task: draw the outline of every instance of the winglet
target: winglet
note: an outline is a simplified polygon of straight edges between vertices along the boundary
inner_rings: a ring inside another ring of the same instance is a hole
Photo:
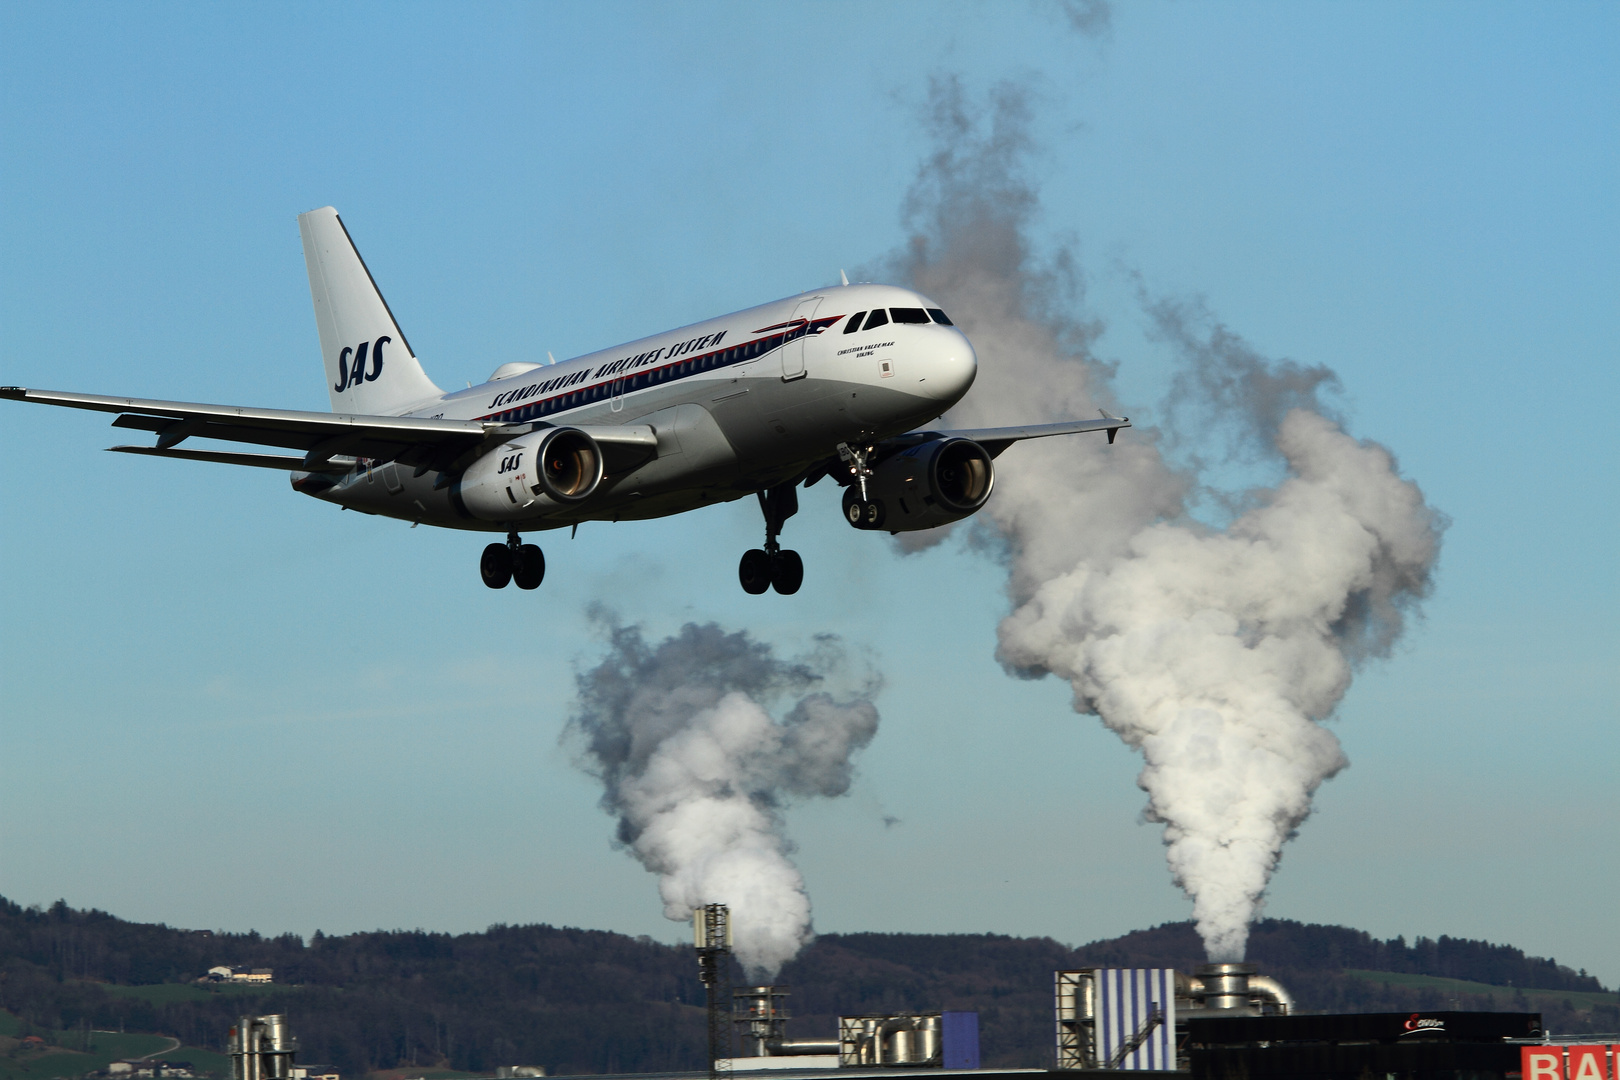
[[[1107,442],[1111,445],[1114,444],[1117,434],[1120,429],[1119,427],[1110,427],[1106,429]],[[1119,420],[1128,422],[1128,418],[1113,416],[1103,409],[1099,409],[1099,414],[1102,418],[1110,420]]]
[[[842,268],[840,271],[841,284],[847,287],[850,283],[844,270]]]

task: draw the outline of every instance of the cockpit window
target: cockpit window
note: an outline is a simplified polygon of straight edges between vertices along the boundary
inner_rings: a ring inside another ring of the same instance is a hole
[[[927,324],[930,320],[923,308],[898,307],[890,309],[890,313],[895,323],[918,324]]]
[[[884,309],[874,309],[867,318],[864,329],[869,330],[885,324],[889,321],[888,316]]]
[[[941,325],[950,326],[954,325],[942,310],[937,308],[926,309],[934,322]]]
[[[855,314],[850,317],[843,332],[847,334],[853,333],[857,331],[861,328],[861,320],[866,313],[863,311]]]

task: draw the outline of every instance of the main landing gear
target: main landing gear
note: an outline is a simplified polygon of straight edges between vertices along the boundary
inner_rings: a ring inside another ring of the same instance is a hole
[[[518,532],[510,532],[506,544],[492,543],[484,549],[480,563],[480,572],[484,584],[493,590],[503,588],[510,582],[515,582],[520,589],[531,590],[539,587],[545,574],[545,561],[541,548],[532,544],[522,544]]]
[[[786,520],[798,511],[796,484],[784,484],[758,493],[766,525],[766,541],[763,549],[751,549],[743,554],[739,568],[739,578],[744,591],[753,594],[761,594],[773,587],[779,594],[788,595],[798,592],[803,580],[803,562],[797,552],[781,548],[777,538]]]

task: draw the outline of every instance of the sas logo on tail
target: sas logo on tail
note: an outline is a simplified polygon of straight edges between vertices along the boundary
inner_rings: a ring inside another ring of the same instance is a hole
[[[390,336],[381,336],[373,342],[361,342],[358,347],[343,347],[339,357],[340,380],[334,387],[335,392],[342,392],[363,382],[375,381],[380,375],[383,368],[383,345],[392,341]],[[371,367],[367,372],[368,348],[370,353]]]

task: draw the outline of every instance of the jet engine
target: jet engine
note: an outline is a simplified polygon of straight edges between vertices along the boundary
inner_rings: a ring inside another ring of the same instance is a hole
[[[481,520],[508,521],[536,517],[586,499],[594,493],[603,478],[603,456],[600,446],[588,433],[572,428],[562,427],[540,430],[505,442],[473,463],[455,483],[454,492],[468,513]]]
[[[861,501],[858,484],[848,487],[843,500],[846,519],[855,527],[896,532],[925,530],[949,524],[977,512],[987,502],[994,484],[994,469],[990,455],[980,444],[960,437],[929,441],[907,449],[875,464],[867,483],[867,501]]]

